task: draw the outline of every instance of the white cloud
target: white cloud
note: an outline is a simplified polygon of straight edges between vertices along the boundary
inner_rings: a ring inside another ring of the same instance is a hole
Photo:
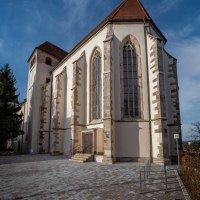
[[[192,78],[193,78],[197,76],[200,76],[200,65],[199,67],[200,59],[199,53],[200,51],[200,39],[198,38],[192,38],[188,40],[183,40],[176,43],[171,43],[170,45],[171,49],[178,58],[179,59],[178,61],[181,68],[180,74],[188,75],[186,76]]]
[[[200,102],[200,65],[199,67],[200,59],[199,53],[200,51],[200,39],[198,39],[194,38],[193,40],[183,41],[182,43],[176,44],[174,46],[174,50],[177,55],[178,59],[178,65],[179,79],[181,90],[180,89],[182,111],[185,112],[193,110],[194,112],[197,111],[197,107]]]
[[[63,3],[65,8],[68,13],[69,19],[71,20],[66,20],[67,22],[66,26],[67,25],[69,27],[75,24],[78,24],[78,26],[84,27],[87,22],[86,16],[87,17],[88,17],[87,13],[88,7],[91,2],[90,0],[77,0],[79,1],[73,0],[63,0]]]
[[[183,127],[182,128],[184,136],[185,139],[189,139],[187,137],[189,133],[188,128],[192,122],[199,121],[200,119],[200,67],[199,62],[200,64],[200,58],[199,54],[200,50],[200,39],[198,38],[193,38],[186,40],[182,40],[178,42],[174,43],[169,43],[168,48],[173,55],[178,59],[178,75],[180,90],[180,104]]]
[[[190,36],[196,31],[199,29],[200,25],[200,16],[199,14],[195,16],[191,16],[189,19],[189,23],[186,23],[185,21],[179,24],[177,24],[173,31],[171,29],[166,31],[165,32],[166,35],[169,40],[177,41],[177,40],[179,41],[184,39]],[[192,20],[192,24],[191,22]]]
[[[179,4],[182,0],[163,0],[159,1],[159,2],[154,9],[154,12],[158,14],[160,14],[164,13],[168,11]]]
[[[165,34],[170,40],[174,40],[174,41],[178,39],[179,40],[180,40],[188,36],[193,32],[195,28],[194,24],[185,24],[187,25],[183,25],[181,28],[177,28],[179,29],[175,31],[173,30],[174,31],[170,30],[165,32]]]

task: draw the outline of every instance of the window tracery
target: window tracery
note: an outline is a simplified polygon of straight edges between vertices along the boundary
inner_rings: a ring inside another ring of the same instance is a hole
[[[140,93],[139,80],[138,75],[139,77],[138,70],[138,60],[135,47],[132,41],[130,39],[124,43],[123,48],[123,62],[122,67],[123,79],[123,103],[124,112],[123,114],[125,118],[140,118]]]
[[[92,69],[91,71],[92,75],[91,81],[92,80],[92,99],[91,98],[92,102],[92,120],[99,119],[103,118],[102,117],[102,79],[101,72],[102,74],[102,69],[101,64],[102,66],[101,59],[101,55],[99,51],[100,50],[95,50],[95,51],[92,57],[92,61],[91,65]]]

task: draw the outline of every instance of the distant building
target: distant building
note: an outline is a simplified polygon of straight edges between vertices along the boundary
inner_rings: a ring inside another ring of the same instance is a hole
[[[28,135],[27,131],[25,135],[24,129],[25,131],[25,120],[27,120],[26,117],[27,106],[26,99],[21,103],[21,108],[18,113],[21,114],[22,114],[22,121],[20,129],[20,133],[19,136],[12,141],[12,146],[14,150],[14,152],[18,153],[22,153],[29,152],[29,148],[30,144],[28,144]]]
[[[174,133],[181,133],[179,101],[179,91],[177,76],[177,60],[165,51],[164,46],[167,40],[155,24],[139,0],[125,0],[68,53],[53,44],[46,42],[35,48],[29,59],[29,73],[27,93],[26,111],[24,115],[24,135],[25,141],[23,150],[29,153],[41,153],[50,152],[54,154],[62,154],[69,155],[74,154],[78,151],[94,154],[96,161],[110,163],[117,161],[143,161],[151,159],[155,162],[161,162],[172,159],[176,154],[175,148]]]

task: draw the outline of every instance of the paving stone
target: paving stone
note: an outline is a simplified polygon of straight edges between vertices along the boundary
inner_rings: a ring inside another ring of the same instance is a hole
[[[172,176],[174,178],[169,179],[172,183],[168,186],[169,188],[167,193],[165,193],[165,185],[162,180],[155,180],[154,183],[149,180],[150,185],[145,185],[143,194],[140,194],[140,188],[139,173],[144,164],[140,163],[119,163],[110,165],[99,163],[80,163],[70,162],[66,157],[62,156],[38,155],[22,155],[18,156],[0,156],[0,200],[15,199],[33,200],[38,199],[42,200],[51,199],[88,200],[129,200],[127,199],[136,200],[165,200],[184,199],[184,197],[175,175],[173,166],[168,167],[169,172],[168,176]],[[151,176],[158,179],[161,175],[159,173]]]

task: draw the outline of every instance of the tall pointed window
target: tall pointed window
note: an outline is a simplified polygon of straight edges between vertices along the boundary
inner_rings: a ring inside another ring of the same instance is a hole
[[[92,120],[99,119],[101,119],[102,115],[102,79],[101,72],[102,74],[101,59],[101,55],[99,51],[97,50],[96,49],[92,57],[91,64],[91,95],[92,93],[91,97],[92,105],[91,103],[92,109],[91,115],[92,119]]]
[[[124,44],[123,49],[123,63],[122,67],[123,67],[122,71],[123,75],[123,100],[122,100],[124,111],[123,116],[124,114],[124,118],[140,118],[140,92],[138,74],[138,63],[136,51],[135,47],[131,40],[129,40]]]

